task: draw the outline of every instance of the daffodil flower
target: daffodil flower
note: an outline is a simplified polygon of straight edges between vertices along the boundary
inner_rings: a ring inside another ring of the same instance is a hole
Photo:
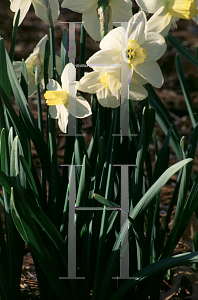
[[[47,9],[45,3],[45,1],[41,0],[10,0],[11,3],[10,6],[11,11],[15,12],[13,23],[14,24],[18,10],[20,9],[20,14],[19,25],[21,24],[27,13],[29,9],[31,4],[33,4],[36,16],[44,21],[44,22],[49,23],[48,17],[47,14]],[[58,0],[47,0],[49,3],[52,14],[52,18],[53,22],[56,21],[59,15],[59,5]]]
[[[68,122],[68,115],[71,113],[74,117],[79,118],[83,118],[91,115],[91,109],[89,104],[84,98],[80,96],[76,96],[75,81],[76,75],[76,71],[74,66],[71,62],[65,66],[65,67],[61,76],[62,88],[57,81],[51,79],[47,85],[47,90],[44,96],[46,100],[46,104],[49,105],[49,112],[52,118],[58,119],[58,123],[59,127],[62,132],[66,133],[66,130]]]
[[[166,44],[164,39],[160,34],[153,32],[147,32],[147,20],[144,12],[141,11],[132,17],[128,23],[127,31],[122,26],[114,29],[106,35],[100,43],[101,50],[95,53],[87,62],[88,65],[96,71],[108,72],[106,70],[110,73],[121,67],[121,72],[122,80],[126,86],[133,76],[134,79],[142,77],[143,81],[151,84],[156,87],[160,87],[163,83],[163,77],[160,68],[156,62],[164,53],[166,49]],[[140,83],[142,85],[142,79]],[[121,86],[122,90],[123,86]]]
[[[44,81],[44,56],[46,43],[48,39],[48,35],[45,35],[39,42],[34,49],[32,54],[25,60],[26,68],[27,68],[28,82],[28,98],[36,92],[35,81],[35,68],[38,64],[39,65],[41,69],[39,76],[40,86],[40,88],[44,89],[45,88]],[[19,79],[21,75],[22,63],[23,62],[16,61],[13,62],[13,67]],[[58,73],[60,74],[60,57],[56,56],[56,68]],[[50,60],[49,61],[49,65],[48,74],[50,74],[51,67]]]
[[[149,19],[148,24],[149,31],[161,33],[165,37],[170,29],[171,25],[177,28],[176,22],[179,18],[184,19],[190,20],[198,14],[197,6],[198,2],[197,0],[136,0],[137,4],[145,11],[149,13],[154,13],[154,15]]]
[[[115,108],[121,105],[125,99],[124,97],[121,97],[120,92],[121,85],[120,78],[120,69],[109,73],[107,67],[106,71],[94,71],[85,75],[78,83],[76,87],[78,91],[79,90],[84,92],[91,93],[91,94],[96,93],[98,101],[102,106],[107,107]],[[129,99],[134,100],[144,100],[147,96],[147,92],[145,88],[141,86],[138,81],[133,78],[131,78],[129,86]],[[125,86],[128,87],[128,85]]]
[[[100,22],[98,16],[97,10],[98,6],[98,1],[96,0],[64,0],[61,6],[64,8],[67,8],[79,13],[82,13],[82,20],[84,23],[85,28],[87,32],[92,38],[92,39],[96,41],[100,41],[101,40],[100,29]],[[111,8],[111,13],[109,16],[108,31],[109,31],[113,28],[113,24],[114,26],[118,26],[120,25],[112,22],[124,22],[124,21],[128,22],[128,21],[132,16],[132,4],[131,0],[109,0],[109,5]]]

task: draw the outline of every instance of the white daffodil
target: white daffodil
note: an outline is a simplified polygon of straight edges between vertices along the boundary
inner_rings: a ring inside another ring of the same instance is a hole
[[[75,81],[76,75],[76,71],[74,66],[72,63],[68,63],[65,67],[61,76],[62,88],[56,80],[51,79],[47,85],[47,90],[44,96],[46,100],[46,104],[50,106],[49,108],[49,112],[52,118],[58,119],[58,123],[59,127],[62,132],[66,133],[66,131],[68,120],[68,115],[71,113],[74,117],[79,118],[83,118],[91,115],[91,109],[89,104],[84,98],[80,96],[76,96]]]
[[[39,65],[41,70],[39,75],[40,87],[40,88],[44,89],[45,88],[44,81],[44,56],[46,43],[48,39],[48,35],[45,35],[39,42],[34,49],[32,54],[25,60],[26,68],[27,68],[28,82],[28,98],[36,92],[35,79],[35,68],[38,64]],[[14,61],[13,63],[13,67],[15,71],[18,78],[20,78],[21,74],[22,66],[22,62],[18,61]],[[60,74],[60,57],[56,56],[56,69],[59,74]],[[50,74],[51,67],[50,58],[49,60],[49,65],[48,74]]]
[[[164,36],[166,36],[172,24],[176,29],[177,27],[176,23],[179,18],[184,19],[190,20],[198,14],[197,6],[198,2],[197,0],[136,0],[137,4],[145,11],[149,13],[154,13],[154,15],[149,19],[148,24],[148,31],[161,33]]]
[[[110,73],[121,67],[121,80],[127,86],[132,77],[135,78],[142,77],[143,81],[139,82],[141,84],[147,82],[156,87],[160,87],[163,83],[163,77],[160,68],[156,62],[164,53],[166,49],[166,44],[164,39],[160,34],[153,32],[147,32],[147,20],[144,12],[140,11],[131,18],[128,24],[127,31],[122,27],[114,29],[106,35],[100,43],[101,50],[95,53],[87,62],[88,65],[96,71],[108,72],[106,70]],[[120,86],[123,90],[124,85]]]
[[[98,1],[96,0],[64,0],[61,6],[64,8],[67,8],[79,13],[82,13],[82,20],[84,23],[85,28],[88,33],[92,38],[92,39],[96,41],[100,41],[101,40],[100,29],[100,23],[97,10],[98,6]],[[108,29],[109,32],[113,27],[114,24],[114,26],[118,26],[120,25],[112,22],[124,22],[124,21],[128,22],[128,21],[132,16],[132,4],[131,0],[109,0],[109,5],[111,9],[111,12],[109,16]]]
[[[124,101],[124,97],[121,97],[120,92],[121,85],[120,78],[120,69],[113,72],[108,73],[108,67],[106,70],[107,72],[103,71],[96,71],[86,74],[78,83],[76,87],[78,91],[79,90],[84,92],[91,93],[91,94],[96,93],[98,101],[102,106],[107,107],[115,108],[121,105]],[[147,93],[146,89],[141,86],[136,79],[131,78],[129,86],[129,99],[134,100],[142,100],[147,97]],[[126,84],[126,89],[128,86]]]
[[[44,22],[49,23],[48,17],[47,13],[46,2],[48,2],[50,6],[52,18],[53,22],[56,21],[59,15],[59,4],[58,0],[10,0],[11,3],[10,6],[11,11],[15,12],[13,23],[14,24],[18,10],[20,9],[20,14],[19,25],[21,24],[27,13],[30,7],[31,3],[33,4],[36,16],[44,21]]]

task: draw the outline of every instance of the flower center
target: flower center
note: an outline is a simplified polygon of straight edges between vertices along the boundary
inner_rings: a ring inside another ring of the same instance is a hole
[[[68,100],[68,93],[65,91],[46,91],[46,94],[45,92],[44,96],[46,100],[46,104],[50,106],[53,105],[67,104]]]
[[[146,55],[146,50],[139,46],[135,40],[129,40],[128,43],[128,45],[126,53],[126,57],[128,61],[128,63],[135,67],[139,64],[143,63],[145,61]]]
[[[198,14],[198,11],[196,7],[196,0],[168,0],[167,7],[168,13],[172,16],[178,18],[187,19],[189,20],[194,17]]]
[[[108,73],[104,73],[100,79],[100,81],[104,86],[105,84],[105,89],[109,89],[108,80]]]

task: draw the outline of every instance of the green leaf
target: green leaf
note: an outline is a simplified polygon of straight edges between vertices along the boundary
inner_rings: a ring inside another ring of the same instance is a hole
[[[70,300],[71,299],[71,295],[64,285],[62,281],[59,280],[59,274],[57,274],[57,269],[46,247],[42,238],[39,233],[37,228],[31,216],[29,209],[28,209],[23,195],[19,187],[16,190],[12,188],[11,191],[11,211],[14,222],[19,232],[25,241],[29,246],[34,255],[47,278],[49,280],[50,284],[58,296],[63,300],[65,299],[66,294]]]
[[[181,60],[179,55],[177,54],[176,53],[175,59],[175,63],[178,76],[180,81],[181,87],[183,92],[187,107],[189,114],[193,127],[195,127],[197,123],[194,115],[195,111],[194,110],[193,105],[188,88],[185,76],[183,69]]]
[[[170,139],[170,143],[173,148],[173,149],[179,160],[183,160],[183,156],[182,151],[180,145],[180,138],[175,125],[168,111],[160,99],[157,95],[154,90],[150,84],[147,84],[148,96],[149,101],[149,105],[154,108],[156,114],[156,118],[160,126],[166,135],[168,134],[168,131],[172,123],[173,125],[172,131]]]
[[[185,48],[169,33],[171,32],[169,32],[166,37],[167,39],[173,47],[175,47],[176,50],[182,55],[190,62],[196,66],[197,68],[198,66],[198,59]]]
[[[124,295],[128,292],[139,283],[150,276],[156,274],[161,273],[161,272],[171,268],[185,264],[191,264],[195,262],[198,262],[198,251],[197,251],[193,253],[187,253],[181,254],[166,258],[153,264],[149,265],[141,270],[132,275],[132,276],[137,279],[127,279],[114,293],[111,297],[110,300],[120,300],[124,299]]]
[[[193,160],[191,159],[185,159],[173,165],[166,170],[160,177],[150,188],[144,195],[137,204],[134,208],[130,214],[130,218],[131,217],[135,219],[138,216],[143,213],[143,211],[147,208],[150,203],[154,198],[160,191],[165,184],[166,184],[170,177],[187,164]]]
[[[16,41],[17,36],[18,26],[20,14],[20,8],[17,13],[17,14],[14,25],[12,35],[11,45],[10,50],[10,54],[9,54],[11,62],[13,62],[14,57],[14,53]]]
[[[64,28],[62,37],[61,46],[60,56],[61,62],[61,75],[63,71],[63,70],[66,65],[67,64],[69,63],[68,54],[68,33],[66,28]]]

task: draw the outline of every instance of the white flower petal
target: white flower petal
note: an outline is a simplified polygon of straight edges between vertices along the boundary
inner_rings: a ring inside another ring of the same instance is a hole
[[[41,0],[32,0],[32,3],[34,7],[36,16],[44,21],[44,22],[49,23],[49,20],[48,20],[46,7]],[[53,22],[57,20],[58,17],[60,12],[59,9],[59,4],[57,0],[48,0],[51,9]]]
[[[89,10],[84,11],[84,12],[82,16],[82,20],[84,23],[85,30],[86,30],[88,34],[89,34],[94,41],[99,41],[101,40],[100,29],[100,24],[97,12],[97,3],[96,1],[96,5],[89,8]]]
[[[166,9],[165,7],[161,7],[149,20],[147,24],[147,31],[150,32],[154,32],[159,33],[163,36],[166,36],[169,31],[171,26],[171,22],[172,18],[170,14],[168,14]]]
[[[131,0],[127,0],[123,1],[119,0],[112,0],[114,1],[109,1],[109,5],[111,6],[112,10],[112,15],[113,25],[116,26],[120,26],[120,24],[113,23],[116,22],[128,22],[129,20],[132,16],[132,4]]]
[[[167,1],[168,0],[151,0],[153,1],[145,0],[136,0],[137,4],[145,11],[151,13],[153,13],[159,9],[160,7],[165,5]]]
[[[116,70],[114,69],[120,67],[120,56],[121,54],[119,50],[106,49],[107,50],[101,50],[96,53],[91,57],[90,56],[89,60],[85,63],[93,69],[97,71],[108,72],[112,72]],[[101,63],[102,61],[102,65]]]
[[[121,49],[121,42],[123,38],[124,40],[125,35],[125,31],[123,27],[119,27],[114,29],[105,36],[100,43],[100,48],[103,50],[111,48],[113,49],[117,49],[117,50]]]
[[[148,95],[148,94],[145,88],[137,81],[133,78],[132,78],[130,82],[129,89],[129,99],[134,100],[141,100],[145,99]]]
[[[84,98],[79,96],[75,98],[74,98],[69,95],[68,96],[68,109],[69,113],[71,113],[74,117],[79,118],[83,118],[88,116],[92,114],[90,105],[89,104]]]
[[[95,6],[93,7],[97,8],[97,5],[95,0],[64,0],[61,5],[61,7],[71,9],[73,11],[80,13],[84,13],[84,11],[88,10],[91,6]]]
[[[56,105],[57,112],[58,122],[59,127],[61,131],[65,133],[67,132],[68,116],[69,115],[68,110],[65,106],[66,105]]]
[[[44,61],[44,56],[46,43],[48,39],[47,33],[38,43],[34,49],[32,54],[39,54],[43,61]]]
[[[49,110],[50,116],[54,119],[58,119],[58,124],[61,131],[65,133],[67,132],[66,130],[68,122],[68,111],[65,105],[52,105],[54,106],[49,106]]]
[[[13,61],[13,68],[18,78],[22,77],[21,76],[22,66],[22,62],[20,61]]]
[[[107,107],[115,108],[120,106],[121,104],[120,98],[118,99],[112,94],[110,90],[104,88],[104,89],[97,93],[97,98],[99,102],[102,106]]]
[[[32,73],[28,73],[28,97],[32,96],[36,91],[35,81],[35,77]]]
[[[126,43],[128,43],[128,39],[130,40],[134,40],[141,46],[145,41],[145,30],[147,22],[145,14],[143,11],[140,11],[132,17],[129,21],[126,33]]]
[[[137,82],[138,81],[139,84],[143,85],[149,82],[146,80],[141,76],[134,71],[133,74],[133,80],[134,78]]]
[[[66,65],[63,71],[61,76],[62,88],[63,90],[67,91],[69,87],[69,84],[75,84],[76,74],[76,70],[73,64],[71,63],[70,63]]]
[[[100,78],[102,77],[102,72],[99,72],[95,71],[87,74],[83,77],[80,80],[77,84],[76,87],[76,89],[81,91],[93,94],[91,93],[96,93],[100,91],[100,90],[104,88],[104,84],[103,86],[100,82]]]
[[[120,99],[120,90],[121,86],[120,77],[120,70],[116,71],[118,72],[110,73],[108,75],[108,82],[109,88],[112,94],[118,99]]]
[[[14,25],[17,13],[20,8],[20,12],[19,25],[20,25],[25,17],[29,9],[31,4],[31,0],[13,0],[10,5],[10,7],[11,11],[15,12],[15,15],[13,21],[13,25]]]
[[[147,40],[144,44],[143,47],[146,51],[146,55],[150,58],[154,59],[156,61],[163,55],[167,48],[167,46],[165,40],[162,36],[162,35],[155,32],[150,32],[148,33],[147,34]]]
[[[159,88],[160,87],[162,86],[163,82],[163,76],[161,72],[161,70],[157,63],[154,60],[150,59],[146,59],[144,63],[140,64],[135,67],[134,68],[135,72],[136,72],[150,83],[155,87]]]
[[[49,83],[47,85],[47,90],[52,91],[57,91],[55,90],[60,91],[62,90],[62,89],[58,82],[52,79],[50,79]]]

